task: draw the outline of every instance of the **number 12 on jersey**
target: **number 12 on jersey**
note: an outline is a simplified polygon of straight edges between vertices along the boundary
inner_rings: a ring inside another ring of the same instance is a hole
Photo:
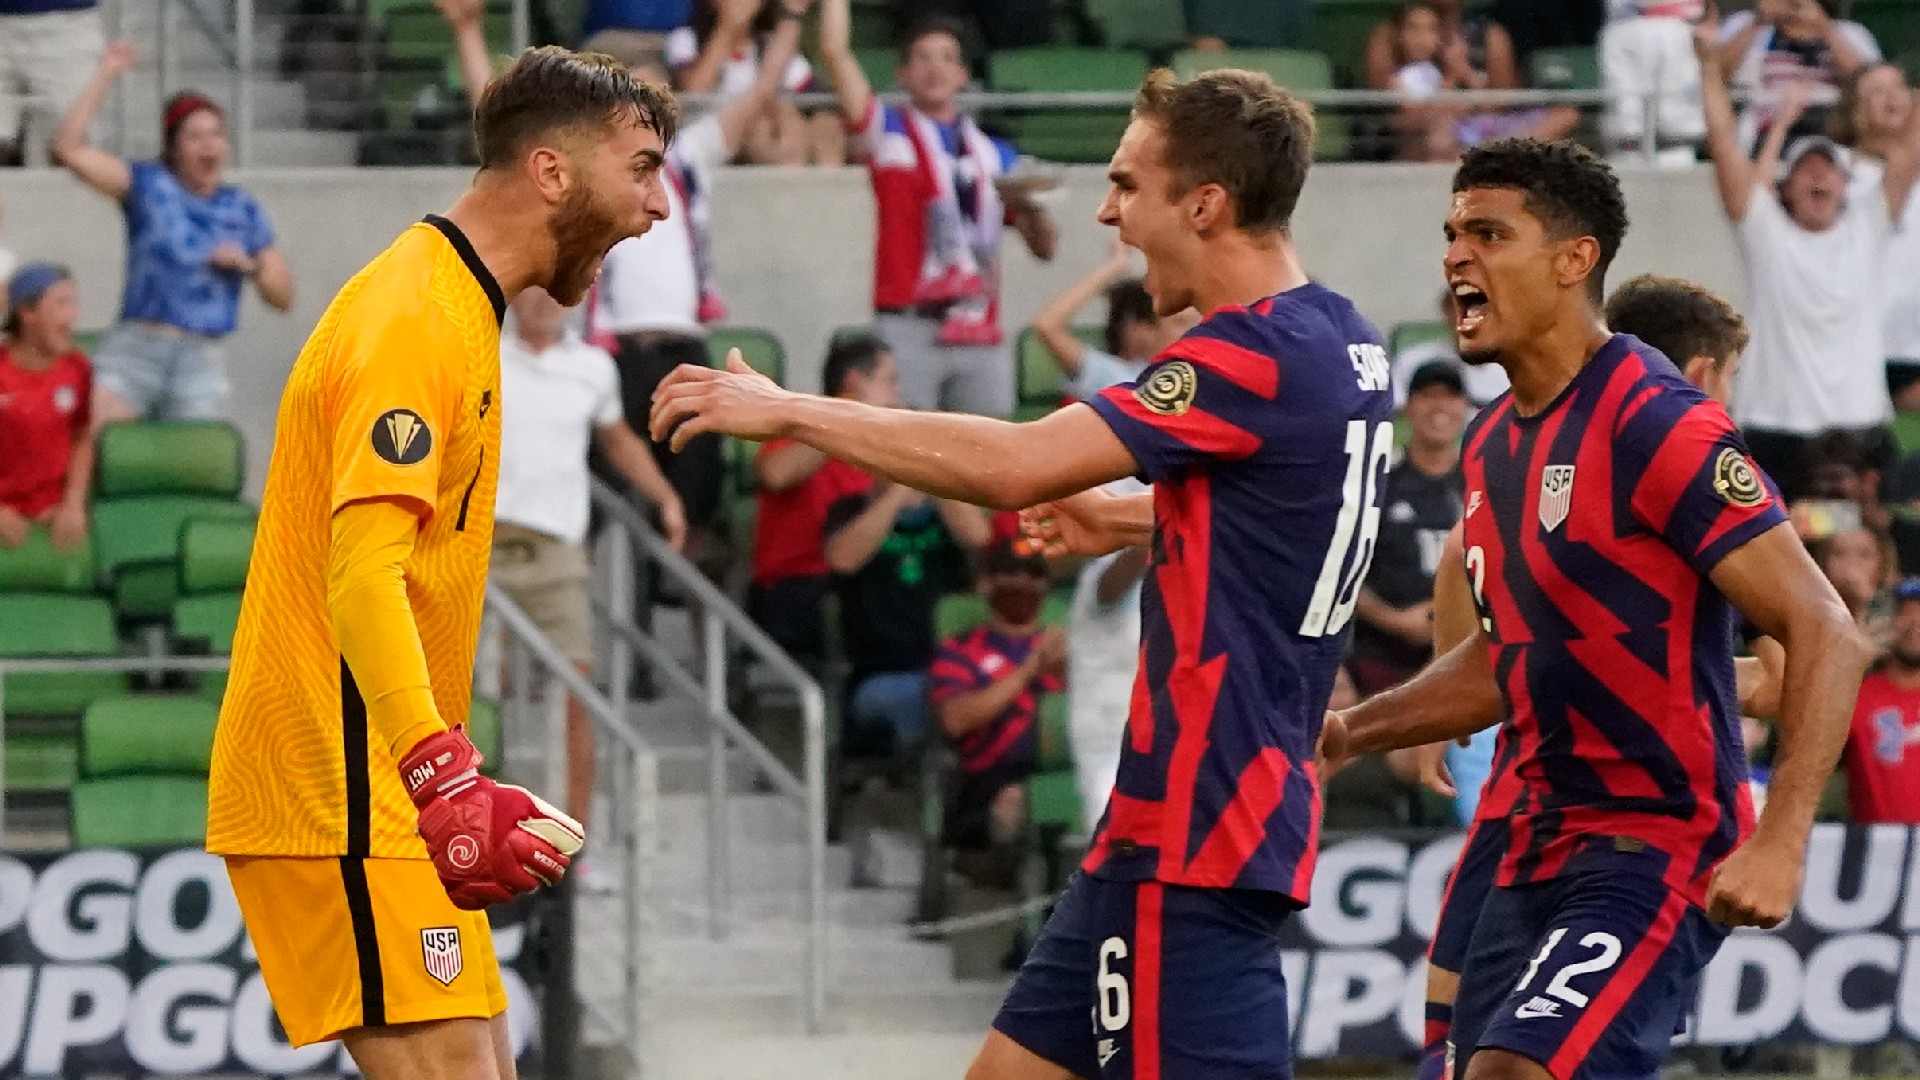
[[[1350,620],[1373,556],[1381,515],[1380,500],[1392,446],[1393,430],[1390,421],[1371,425],[1367,420],[1355,419],[1347,422],[1345,446],[1346,464],[1341,506],[1329,546],[1299,631],[1300,636],[1315,638],[1338,634]]]

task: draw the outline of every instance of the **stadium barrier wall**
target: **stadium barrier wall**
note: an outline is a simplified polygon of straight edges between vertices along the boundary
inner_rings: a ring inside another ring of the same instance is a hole
[[[0,857],[0,1076],[236,1072],[282,1075],[347,1069],[337,1044],[292,1050],[277,1027],[220,860],[197,850],[145,852],[99,849],[55,855]],[[1678,1042],[1719,1047],[1791,1040],[1862,1046],[1891,1038],[1920,1039],[1920,829],[1821,825],[1811,844],[1801,898],[1792,920],[1775,932],[1744,930],[1733,933],[1702,980],[1697,1006]],[[1297,1054],[1305,1058],[1409,1058],[1415,1051],[1423,1012],[1425,948],[1462,834],[1329,836],[1315,875],[1312,906],[1288,923],[1282,945]],[[493,916],[517,1053],[525,1054],[536,1028],[524,913],[511,907]]]
[[[864,171],[759,167],[724,169],[715,183],[715,266],[733,323],[771,328],[786,340],[792,382],[801,389],[817,389],[821,356],[834,327],[869,322],[874,214]],[[463,169],[254,169],[233,174],[267,207],[296,280],[296,306],[286,316],[268,312],[249,291],[238,330],[226,349],[237,417],[248,438],[249,491],[257,493],[264,476],[276,402],[292,359],[337,288],[411,222],[449,206],[471,179]],[[1396,322],[1433,319],[1441,290],[1442,223],[1449,202],[1448,166],[1331,164],[1314,169],[1294,226],[1310,274],[1351,295],[1384,330]],[[125,230],[118,209],[58,170],[9,170],[4,184],[6,245],[23,258],[49,258],[72,265],[80,285],[83,328],[105,327],[118,311]],[[1746,293],[1737,253],[1706,170],[1647,170],[1630,164],[1621,170],[1635,224],[1610,279],[1650,270],[1692,278],[1740,301]],[[1103,168],[1069,167],[1051,203],[1062,229],[1059,257],[1039,265],[1011,238],[1005,248],[1003,296],[1008,327],[1018,329],[1053,295],[1103,260],[1112,234],[1093,220],[1105,187]]]

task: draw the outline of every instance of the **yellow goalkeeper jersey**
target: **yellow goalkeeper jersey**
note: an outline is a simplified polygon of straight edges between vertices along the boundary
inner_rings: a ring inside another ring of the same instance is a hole
[[[327,606],[332,514],[349,503],[382,497],[406,504],[423,520],[404,574],[437,709],[450,724],[466,717],[493,527],[499,452],[499,336],[505,296],[462,233],[446,219],[430,216],[404,233],[340,290],[307,341],[290,374],[278,413],[276,435],[211,763],[207,850],[224,855],[427,858],[415,831],[416,815],[385,744],[369,728],[364,701],[341,654]]]

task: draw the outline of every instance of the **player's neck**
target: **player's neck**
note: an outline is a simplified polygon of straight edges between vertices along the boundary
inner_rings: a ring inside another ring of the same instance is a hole
[[[462,232],[509,302],[529,286],[551,279],[557,252],[543,213],[532,213],[522,200],[483,178],[460,197],[444,216]]]
[[[1537,415],[1551,405],[1607,341],[1610,336],[1596,314],[1584,311],[1576,318],[1560,318],[1547,332],[1507,350],[1500,360],[1508,375],[1517,412],[1523,416]]]
[[[1193,293],[1195,309],[1205,315],[1226,306],[1248,306],[1268,297],[1308,284],[1309,280],[1289,235],[1283,232],[1257,237],[1236,230],[1222,235],[1206,246],[1205,257],[1196,269]]]

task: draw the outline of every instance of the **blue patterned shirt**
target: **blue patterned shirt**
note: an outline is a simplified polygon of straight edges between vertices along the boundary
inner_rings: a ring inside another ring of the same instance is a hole
[[[251,195],[236,186],[224,185],[205,198],[186,190],[170,170],[157,161],[132,164],[132,180],[123,202],[129,240],[121,319],[161,323],[208,337],[223,337],[235,329],[243,275],[211,266],[207,258],[222,243],[237,243],[251,256],[274,245],[275,233],[263,209]]]

